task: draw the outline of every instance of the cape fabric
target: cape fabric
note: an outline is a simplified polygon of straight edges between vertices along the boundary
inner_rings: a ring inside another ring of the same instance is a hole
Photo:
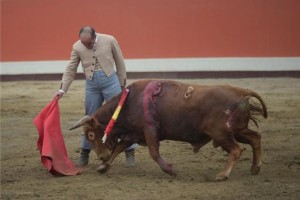
[[[69,160],[61,130],[60,121],[60,115],[58,102],[58,98],[54,98],[35,118],[33,121],[38,131],[39,137],[37,142],[37,146],[39,150],[41,158],[41,161],[44,167],[48,169],[49,172],[54,175],[76,175],[81,173],[82,169],[78,168]]]

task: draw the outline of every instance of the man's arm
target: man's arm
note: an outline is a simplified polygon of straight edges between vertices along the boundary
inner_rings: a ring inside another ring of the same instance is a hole
[[[56,92],[54,96],[58,96],[60,98],[66,93],[75,77],[79,63],[80,63],[80,59],[79,55],[75,49],[73,47],[72,53],[71,51],[71,56],[69,64],[67,66],[63,75],[60,88],[58,92]]]
[[[61,89],[66,93],[72,82],[75,78],[75,77],[79,63],[80,63],[80,59],[79,55],[75,49],[73,47],[72,53],[71,51],[71,56],[70,61],[67,67],[66,68],[64,73],[62,79]]]
[[[126,69],[124,60],[121,49],[120,48],[116,39],[114,38],[112,42],[112,50],[114,59],[116,66],[117,73],[121,87],[125,87],[126,83]]]

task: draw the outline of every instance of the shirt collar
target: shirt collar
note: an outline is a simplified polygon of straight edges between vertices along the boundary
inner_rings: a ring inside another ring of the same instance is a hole
[[[96,35],[96,37],[93,47],[93,49],[96,49],[96,44],[98,39],[98,35]]]

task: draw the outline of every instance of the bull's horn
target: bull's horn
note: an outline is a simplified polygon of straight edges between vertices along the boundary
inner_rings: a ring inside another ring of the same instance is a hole
[[[75,129],[81,126],[85,123],[91,120],[92,118],[93,117],[87,115],[85,116],[76,123],[71,127],[68,129],[71,130]]]

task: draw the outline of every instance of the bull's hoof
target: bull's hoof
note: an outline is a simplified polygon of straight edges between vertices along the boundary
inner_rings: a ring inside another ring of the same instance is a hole
[[[101,173],[101,174],[105,173],[109,170],[110,166],[109,164],[104,163],[100,164],[101,165],[97,168],[97,172]]]
[[[176,172],[172,170],[172,171],[165,172],[172,176],[176,177],[177,175],[177,173]]]
[[[218,181],[224,181],[228,179],[228,176],[226,176],[218,174],[219,175],[217,175],[215,180]]]
[[[168,174],[172,176],[176,176],[176,173],[173,169],[173,165],[172,164],[168,164],[163,167],[165,168],[162,168],[163,171]]]
[[[253,175],[257,175],[260,171],[260,166],[252,166],[251,169],[251,174]]]
[[[200,149],[200,147],[196,146],[194,146],[193,151],[194,153],[198,153]]]

